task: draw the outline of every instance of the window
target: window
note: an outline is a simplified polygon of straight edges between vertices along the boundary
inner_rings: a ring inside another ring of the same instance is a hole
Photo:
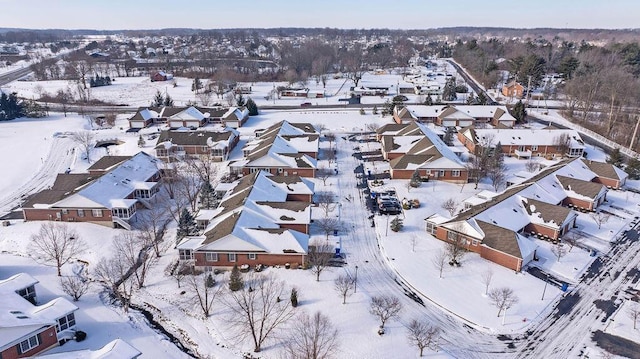
[[[74,313],[73,313],[68,314],[68,315],[58,319],[57,321],[57,325],[56,330],[58,332],[74,327],[76,323]]]
[[[33,336],[23,341],[18,345],[19,353],[19,354],[23,354],[36,347],[40,344],[40,343],[39,333],[38,335]]]
[[[282,173],[283,171],[283,169],[282,168],[278,168],[277,171],[277,173]]]
[[[435,235],[436,231],[436,227],[434,223],[430,222],[426,222],[426,230],[427,232]]]
[[[201,149],[202,152],[207,153],[209,151],[209,147],[207,146],[202,146]]]
[[[92,209],[92,216],[95,217],[103,217],[103,213],[101,209]]]
[[[189,260],[193,259],[192,251],[190,250],[184,250],[180,249],[179,252],[179,259],[182,260]],[[211,253],[206,253],[209,254],[213,254]]]
[[[236,254],[234,253],[230,253],[229,252],[228,257],[229,262],[235,262],[236,260]]]
[[[538,149],[538,145],[532,145],[531,147],[531,151],[537,151]]]
[[[452,177],[460,177],[460,172],[461,174],[460,170],[452,170],[451,173]]]
[[[63,215],[64,213],[65,215],[68,214],[68,209],[63,209],[61,210]]]
[[[438,177],[444,177],[445,175],[445,171],[443,170],[439,170],[438,173]]]
[[[518,151],[523,152],[527,151],[526,150],[526,147],[523,145],[522,145],[518,147]]]
[[[84,211],[83,209],[79,209],[77,210],[78,216],[79,217],[83,217],[85,216]]]
[[[218,253],[205,253],[205,257],[206,261],[211,262],[217,262],[218,260]]]
[[[251,260],[256,260],[257,256],[255,253],[251,253],[249,254],[248,255],[248,259]]]
[[[473,240],[472,241],[472,245],[475,246],[479,245],[480,241],[475,239]]]

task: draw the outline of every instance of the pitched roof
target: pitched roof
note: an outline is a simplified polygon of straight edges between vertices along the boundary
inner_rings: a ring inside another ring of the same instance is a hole
[[[600,194],[604,187],[603,185],[594,182],[568,177],[557,175],[557,178],[564,188],[566,190],[574,192],[580,195],[585,196],[591,199],[595,198]]]
[[[58,174],[54,183],[49,189],[36,193],[29,197],[23,205],[23,208],[30,208],[37,204],[51,204],[59,201],[78,190],[95,179],[96,177],[86,174]]]
[[[104,156],[90,166],[87,170],[90,171],[106,171],[111,169],[115,166],[131,158],[133,156]]]
[[[158,139],[158,146],[162,146],[162,143],[169,141],[174,145],[189,146],[207,146],[212,147],[221,142],[228,142],[230,138],[238,135],[238,132],[228,128],[222,131],[207,131],[203,130],[193,131],[182,131],[178,130],[162,131]]]
[[[619,168],[609,163],[603,162],[599,162],[585,159],[581,159],[584,164],[599,177],[613,179],[617,180],[621,180],[628,177],[628,174]]]
[[[523,258],[519,243],[518,242],[517,233],[511,230],[507,229],[488,223],[481,221],[477,221],[477,224],[484,234],[482,244],[499,251],[508,254],[517,258]]]

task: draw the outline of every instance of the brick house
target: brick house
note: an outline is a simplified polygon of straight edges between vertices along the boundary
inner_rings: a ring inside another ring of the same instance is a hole
[[[516,121],[514,117],[510,115],[506,107],[499,105],[452,105],[409,105],[401,108],[399,107],[394,108],[393,118],[396,123],[405,123],[413,121],[424,123],[432,123],[446,127],[465,127],[474,125],[477,123],[490,124],[494,126],[505,127],[513,127]]]
[[[578,214],[574,209],[582,211],[594,211],[606,198],[606,187],[592,180],[598,176],[588,168],[581,159],[568,159],[545,169],[523,182],[509,187],[501,193],[478,196],[465,202],[465,208],[451,219],[436,215],[425,219],[426,231],[443,241],[451,241],[462,237],[465,248],[478,254],[482,257],[511,269],[518,271],[535,257],[535,243],[529,237],[533,237],[557,243],[562,240],[563,236],[574,228]]]
[[[524,92],[525,88],[520,84],[514,80],[512,80],[504,85],[502,88],[501,92],[503,96],[507,97],[512,98],[522,99],[524,96]]]
[[[198,128],[210,124],[218,124],[222,123],[222,116],[229,110],[217,107],[211,108],[191,106],[185,107],[164,106],[162,107],[142,107],[128,120],[130,129],[139,129],[148,127],[152,125],[158,125],[167,124],[172,128],[186,127],[189,128]]]
[[[622,188],[625,184],[628,177],[628,174],[621,169],[611,164],[603,162],[599,162],[585,159],[582,159],[583,163],[592,171],[598,176],[594,178],[594,182],[602,184],[606,186],[607,188],[618,189]]]
[[[424,124],[416,122],[412,122],[392,135],[381,134],[382,156],[389,161],[391,178],[396,179],[409,179],[416,170],[423,177],[455,183],[468,183],[468,170],[460,158],[442,141],[438,135]]]
[[[309,239],[309,227],[311,219],[311,202],[307,201],[313,194],[313,182],[294,176],[280,179],[262,170],[242,178],[233,190],[225,197],[209,219],[200,224],[203,229],[201,235],[186,238],[177,246],[180,260],[193,260],[196,268],[208,271],[217,266],[227,267],[236,265],[283,265],[288,262],[294,266],[305,262]]]
[[[165,81],[173,79],[173,75],[167,73],[163,71],[157,71],[150,74],[150,78],[151,82]]]
[[[230,153],[235,147],[239,141],[240,135],[235,129],[227,128],[208,131],[203,130],[193,131],[172,130],[161,132],[155,148],[156,156],[161,159],[168,159],[169,156],[180,158],[185,156],[208,157],[218,161],[226,161]]]
[[[481,129],[470,126],[459,131],[457,136],[461,143],[472,153],[477,153],[486,147],[493,149],[499,142],[503,155],[524,159],[535,157],[544,157],[550,159],[562,157],[580,157],[584,154],[585,146],[584,142],[577,131],[565,129],[513,129],[509,128],[493,129]]]
[[[88,222],[113,227],[119,227],[130,229],[130,221],[135,219],[137,209],[143,206],[149,208],[159,189],[160,173],[159,160],[143,152],[139,153],[125,160],[115,164],[109,157],[97,162],[89,170],[95,174],[59,174],[51,188],[40,192],[28,198],[22,209],[25,221],[44,220],[79,222]],[[117,161],[123,158],[117,157]]]
[[[57,298],[45,304],[38,305],[37,294],[35,288],[38,281],[26,273],[21,273],[4,280],[0,280],[0,323],[0,357],[4,359],[24,358],[32,356],[59,345],[59,341],[69,337],[76,326],[76,321],[74,313],[78,308],[73,304],[64,298]]]
[[[319,135],[313,126],[307,123],[290,123],[285,120],[266,129],[254,140],[247,143],[243,149],[244,159],[230,164],[231,172],[245,175],[260,171],[266,171],[275,175],[296,175],[304,177],[314,177],[317,166],[317,160],[319,144]]]
[[[238,128],[242,127],[249,117],[249,111],[244,107],[240,108],[236,107],[230,107],[221,117],[221,122],[225,125],[223,126],[234,128]]]

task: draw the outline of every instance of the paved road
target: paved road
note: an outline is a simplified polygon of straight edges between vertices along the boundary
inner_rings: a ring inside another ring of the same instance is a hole
[[[357,188],[359,180],[353,170],[363,163],[352,155],[355,146],[359,146],[365,152],[368,144],[347,141],[343,139],[346,135],[337,133],[338,162],[339,174],[337,178],[339,182],[336,188],[342,204],[341,218],[347,231],[343,236],[343,245],[347,255],[348,265],[344,268],[351,276],[355,276],[355,265],[358,265],[357,291],[371,296],[382,294],[394,294],[402,300],[404,307],[402,315],[404,325],[414,318],[423,318],[440,327],[443,331],[440,343],[441,349],[456,358],[512,358],[513,350],[495,336],[474,329],[441,309],[419,294],[412,291],[407,283],[403,282],[388,265],[379,248],[375,230],[372,226],[369,217],[373,214],[367,209],[366,196],[361,189]],[[371,142],[372,149],[380,144]],[[345,198],[353,198],[349,202]]]
[[[619,297],[629,285],[633,277],[632,272],[640,263],[640,242],[637,238],[637,226],[613,246],[607,255],[597,259],[576,287],[557,305],[552,314],[533,328],[532,333],[516,342],[516,346],[519,351],[517,358],[565,358],[578,357],[585,345],[590,345],[592,332],[605,328],[609,316],[619,303]]]
[[[31,73],[31,71],[29,67],[24,67],[26,68],[22,68],[9,72],[0,75],[0,86],[5,85]]]

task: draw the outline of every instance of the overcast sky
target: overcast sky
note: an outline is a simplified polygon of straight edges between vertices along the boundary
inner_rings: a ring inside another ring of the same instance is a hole
[[[484,26],[525,28],[542,27],[565,28],[600,28],[615,29],[640,27],[640,0],[554,0],[518,1],[460,0],[456,1],[436,0],[245,0],[237,1],[217,0],[0,0],[0,27],[82,29],[108,29],[200,28],[204,29],[229,28],[315,27],[358,28],[421,29],[460,26]]]

